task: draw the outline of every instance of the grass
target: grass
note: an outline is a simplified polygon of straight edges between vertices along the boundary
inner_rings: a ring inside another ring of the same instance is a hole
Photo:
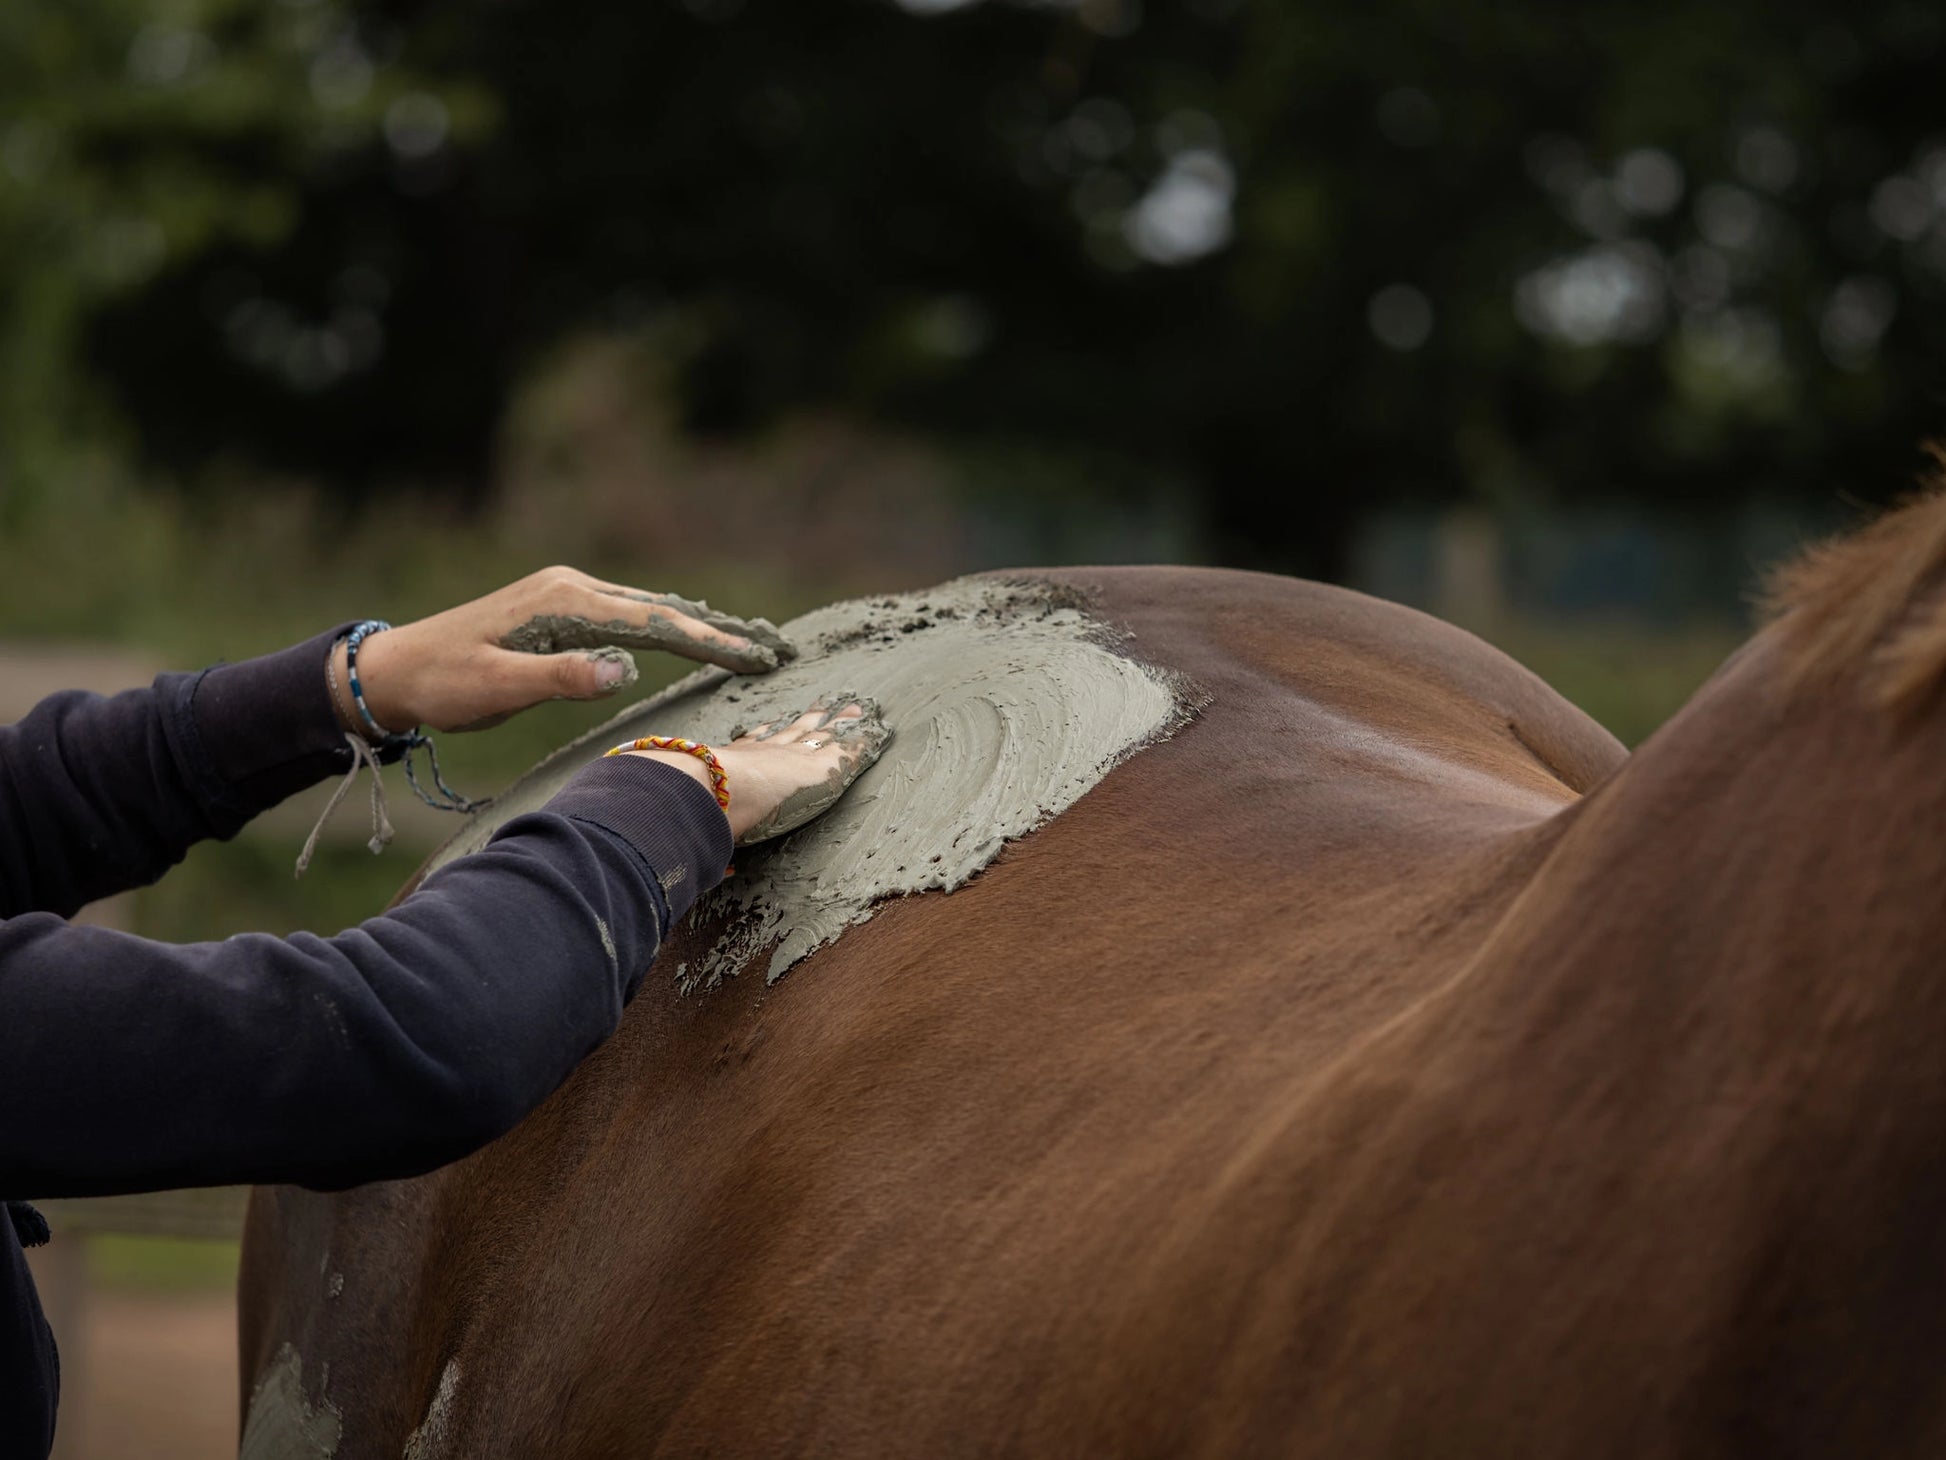
[[[165,490],[101,489],[100,501],[83,495],[5,525],[6,582],[0,588],[0,637],[25,640],[110,642],[153,651],[170,663],[190,666],[260,653],[347,619],[377,616],[400,622],[440,610],[493,590],[550,562],[490,513],[469,515],[435,501],[412,497],[349,516],[313,493],[294,488],[197,503]],[[825,600],[818,588],[784,583],[720,561],[684,563],[679,570],[681,592],[714,598],[733,611],[784,617]],[[576,563],[597,576],[655,587],[670,568],[604,554],[598,539],[584,543]]]
[[[237,1280],[240,1246],[237,1242],[102,1234],[88,1238],[87,1259],[88,1277],[97,1285],[114,1290],[172,1296],[233,1290]]]
[[[395,846],[379,858],[356,846],[322,845],[306,877],[293,878],[294,847],[262,835],[242,837],[230,844],[202,844],[160,882],[134,894],[130,927],[148,937],[182,943],[220,940],[245,931],[284,935],[298,931],[334,934],[380,912],[416,867],[421,854]]]
[[[1747,632],[1735,624],[1707,622],[1664,628],[1609,622],[1553,624],[1517,621],[1490,627],[1481,635],[1527,667],[1633,749],[1676,712],[1747,637]]]

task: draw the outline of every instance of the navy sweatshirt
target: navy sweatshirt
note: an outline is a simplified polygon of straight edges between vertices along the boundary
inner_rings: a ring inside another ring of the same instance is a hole
[[[518,1123],[612,1032],[673,922],[720,876],[732,853],[729,829],[709,792],[680,771],[632,756],[588,765],[541,811],[511,820],[482,851],[443,867],[395,909],[334,937],[241,935],[216,943],[176,946],[64,921],[87,901],[154,880],[200,838],[231,836],[259,811],[351,764],[327,694],[323,660],[335,632],[266,658],[157,679],[153,687],[112,697],[58,694],[0,733],[0,1201],[92,1195],[214,1184],[276,1182],[330,1189],[419,1174],[470,1153]],[[0,1222],[0,1456],[44,1456],[51,1445],[59,1367],[15,1230],[32,1231],[25,1207]]]

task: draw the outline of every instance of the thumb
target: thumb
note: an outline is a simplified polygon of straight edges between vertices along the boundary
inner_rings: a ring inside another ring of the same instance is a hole
[[[610,695],[635,682],[639,675],[632,655],[618,648],[606,647],[594,650],[540,655],[521,653],[510,653],[509,676],[515,693],[525,704],[547,699],[590,700]]]

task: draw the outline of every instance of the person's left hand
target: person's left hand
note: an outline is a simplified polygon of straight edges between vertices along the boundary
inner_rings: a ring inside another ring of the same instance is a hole
[[[359,646],[358,665],[362,690],[371,714],[387,732],[404,732],[421,725],[441,731],[480,729],[548,699],[592,699],[611,694],[637,678],[629,648],[659,648],[743,673],[766,672],[796,656],[793,647],[765,620],[742,621],[682,598],[603,582],[571,568],[554,566],[460,607],[368,636]],[[337,712],[346,728],[370,732],[351,701],[343,643],[334,650]]]

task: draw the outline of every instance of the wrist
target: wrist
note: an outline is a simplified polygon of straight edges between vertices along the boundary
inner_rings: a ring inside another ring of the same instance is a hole
[[[341,637],[331,644],[326,657],[326,672],[327,688],[335,721],[340,732],[349,732],[360,723],[348,689],[348,659],[346,641]]]
[[[695,782],[714,797],[715,793],[707,767],[696,757],[685,752],[658,750],[631,750],[622,752],[622,755],[650,760],[678,771]]]
[[[360,635],[354,652],[350,638],[339,641],[333,648],[331,661],[334,707],[344,727],[373,742],[418,729],[420,718],[412,709],[406,658],[401,656],[395,630],[387,628]]]

